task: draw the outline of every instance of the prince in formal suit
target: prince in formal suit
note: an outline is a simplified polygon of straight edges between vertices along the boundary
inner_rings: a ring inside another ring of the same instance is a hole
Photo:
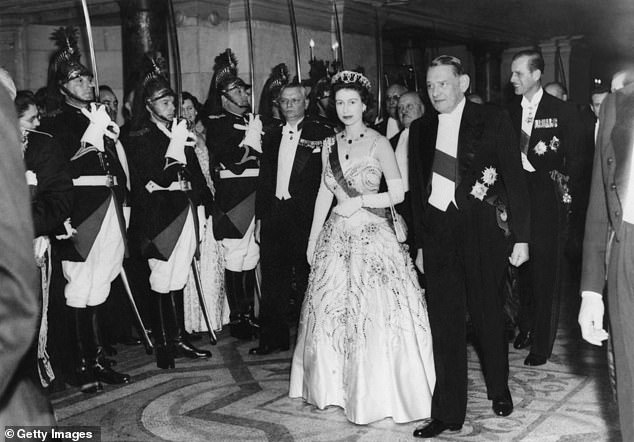
[[[321,152],[328,140],[333,140],[334,130],[321,122],[304,118],[308,104],[304,88],[296,83],[283,86],[278,99],[285,124],[264,135],[262,160],[256,200],[256,216],[261,244],[262,294],[260,320],[261,330],[259,347],[251,349],[250,354],[264,355],[278,349],[285,350],[289,348],[289,336],[288,309],[293,273],[298,292],[303,294],[307,285],[309,270],[306,253],[316,198],[322,172]]]
[[[634,141],[634,82],[607,97],[601,106],[600,123],[594,160],[590,198],[586,220],[581,284],[582,300],[579,318],[583,339],[598,346],[608,337],[603,328],[604,303],[602,296],[606,279],[611,336],[616,366],[617,394],[622,440],[627,441],[634,440],[634,322],[634,287],[632,280],[634,273],[634,185],[632,145]]]
[[[551,354],[558,325],[560,295],[563,276],[563,256],[569,212],[579,212],[576,207],[584,202],[579,194],[583,168],[583,131],[576,111],[561,100],[545,93],[541,85],[541,76],[544,70],[544,60],[539,52],[532,50],[518,52],[513,59],[511,81],[518,99],[511,104],[509,111],[522,153],[522,161],[529,189],[531,208],[531,261],[519,269],[520,292],[519,334],[514,343],[515,348],[532,347],[524,363],[532,366],[545,364]]]
[[[465,419],[467,396],[467,368],[465,316],[467,305],[470,312],[483,365],[487,392],[495,414],[506,417],[513,411],[513,405],[508,386],[508,350],[504,330],[504,304],[503,285],[508,263],[518,266],[528,259],[529,213],[526,184],[522,175],[519,150],[513,144],[514,136],[508,117],[493,108],[468,102],[464,96],[469,84],[469,77],[463,72],[460,60],[450,56],[440,56],[432,61],[427,73],[427,88],[433,106],[436,110],[413,122],[410,128],[410,186],[416,245],[418,249],[416,264],[427,280],[427,297],[437,377],[432,403],[432,421],[414,432],[415,437],[434,437],[446,430],[460,430]]]

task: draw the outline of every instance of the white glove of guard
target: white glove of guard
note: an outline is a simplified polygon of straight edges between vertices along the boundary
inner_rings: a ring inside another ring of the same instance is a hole
[[[600,294],[585,292],[582,295],[582,301],[578,317],[578,322],[581,328],[582,336],[584,340],[594,345],[601,346],[603,341],[608,338],[608,334],[603,328],[604,303]]]
[[[261,153],[262,152],[261,143],[261,136],[263,133],[263,126],[259,115],[249,114],[249,119],[246,125],[247,126],[243,126],[246,132],[244,138],[239,146],[241,147],[248,146]]]
[[[65,229],[66,233],[61,235],[57,235],[55,239],[61,240],[65,240],[70,238],[76,235],[77,234],[77,230],[72,227],[70,218],[68,218],[64,221],[63,225]]]
[[[34,255],[36,262],[38,266],[42,263],[45,256],[47,250],[50,244],[50,239],[46,236],[39,236],[33,240],[34,251]]]
[[[174,118],[170,135],[171,139],[165,156],[173,159],[181,163],[186,165],[187,163],[185,152],[185,147],[195,147],[195,135],[187,128],[187,121],[183,119],[179,122]]]
[[[316,245],[316,239],[309,239],[306,253],[307,261],[311,267],[313,264]]]
[[[90,103],[90,109],[82,108],[81,111],[90,121],[89,125],[82,136],[81,141],[92,145],[97,148],[100,152],[104,151],[103,135],[108,135],[111,139],[113,134],[118,139],[118,126],[117,128],[117,132],[109,131],[107,126],[117,126],[112,121],[106,110],[105,106],[101,105],[99,106],[95,103]]]
[[[362,197],[354,197],[338,202],[333,211],[341,216],[345,217],[349,217],[356,212],[362,207]]]

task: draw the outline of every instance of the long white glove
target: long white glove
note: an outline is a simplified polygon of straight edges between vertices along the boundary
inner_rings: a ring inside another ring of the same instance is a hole
[[[104,151],[103,135],[107,135],[111,138],[115,137],[115,142],[118,135],[118,126],[116,132],[108,130],[108,126],[117,126],[112,121],[106,110],[105,106],[94,103],[90,103],[90,109],[82,108],[81,111],[90,121],[89,125],[82,136],[81,141],[92,145],[97,148],[100,152]]]
[[[310,265],[312,265],[314,260],[314,255],[316,243],[331,206],[334,195],[325,185],[322,177],[322,182],[319,189],[316,200],[312,225],[311,228],[307,250],[307,260]]]
[[[386,208],[390,206],[390,204],[395,205],[401,203],[404,199],[404,189],[402,179],[398,178],[386,180],[388,191],[377,194],[371,194],[363,195],[363,207],[378,208]]]
[[[603,324],[604,306],[601,294],[593,292],[585,291],[582,294],[582,301],[578,317],[578,322],[581,328],[582,335],[583,339],[592,344],[600,346],[602,342],[608,338],[608,334],[603,328]]]
[[[263,126],[259,115],[249,114],[249,119],[245,126],[241,126],[246,131],[245,136],[239,146],[241,147],[248,146],[261,153],[262,152],[261,141],[261,136],[263,133]]]
[[[195,135],[187,128],[187,121],[183,119],[179,123],[175,118],[173,121],[171,132],[169,133],[170,141],[165,157],[174,159],[178,162],[186,165],[187,161],[185,153],[185,147],[195,147]]]

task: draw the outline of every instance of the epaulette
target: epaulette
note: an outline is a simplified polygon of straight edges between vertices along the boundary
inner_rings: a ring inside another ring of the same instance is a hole
[[[145,127],[139,129],[134,131],[130,131],[128,135],[131,137],[141,136],[146,134],[149,132],[149,128]]]

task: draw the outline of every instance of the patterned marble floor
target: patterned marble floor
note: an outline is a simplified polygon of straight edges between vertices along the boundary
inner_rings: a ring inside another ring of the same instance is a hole
[[[278,353],[265,357],[249,356],[248,351],[254,342],[241,342],[221,334],[218,345],[211,348],[214,357],[206,361],[177,360],[176,370],[158,370],[151,356],[146,356],[140,347],[119,347],[119,367],[132,375],[132,382],[125,386],[106,386],[105,391],[94,395],[85,395],[72,388],[52,396],[57,419],[61,425],[99,425],[102,429],[102,440],[133,441],[395,441],[415,440],[410,434],[418,423],[396,424],[388,419],[366,426],[359,426],[348,422],[340,409],[333,407],[322,411],[287,396],[291,352]],[[510,387],[515,404],[515,412],[507,418],[494,417],[487,399],[479,363],[473,348],[469,347],[469,397],[466,422],[460,432],[444,433],[438,440],[455,441],[620,441],[616,407],[612,401],[605,360],[605,350],[582,343],[572,314],[563,319],[553,357],[545,366],[532,368],[522,365],[527,350],[516,351],[510,345]]]

